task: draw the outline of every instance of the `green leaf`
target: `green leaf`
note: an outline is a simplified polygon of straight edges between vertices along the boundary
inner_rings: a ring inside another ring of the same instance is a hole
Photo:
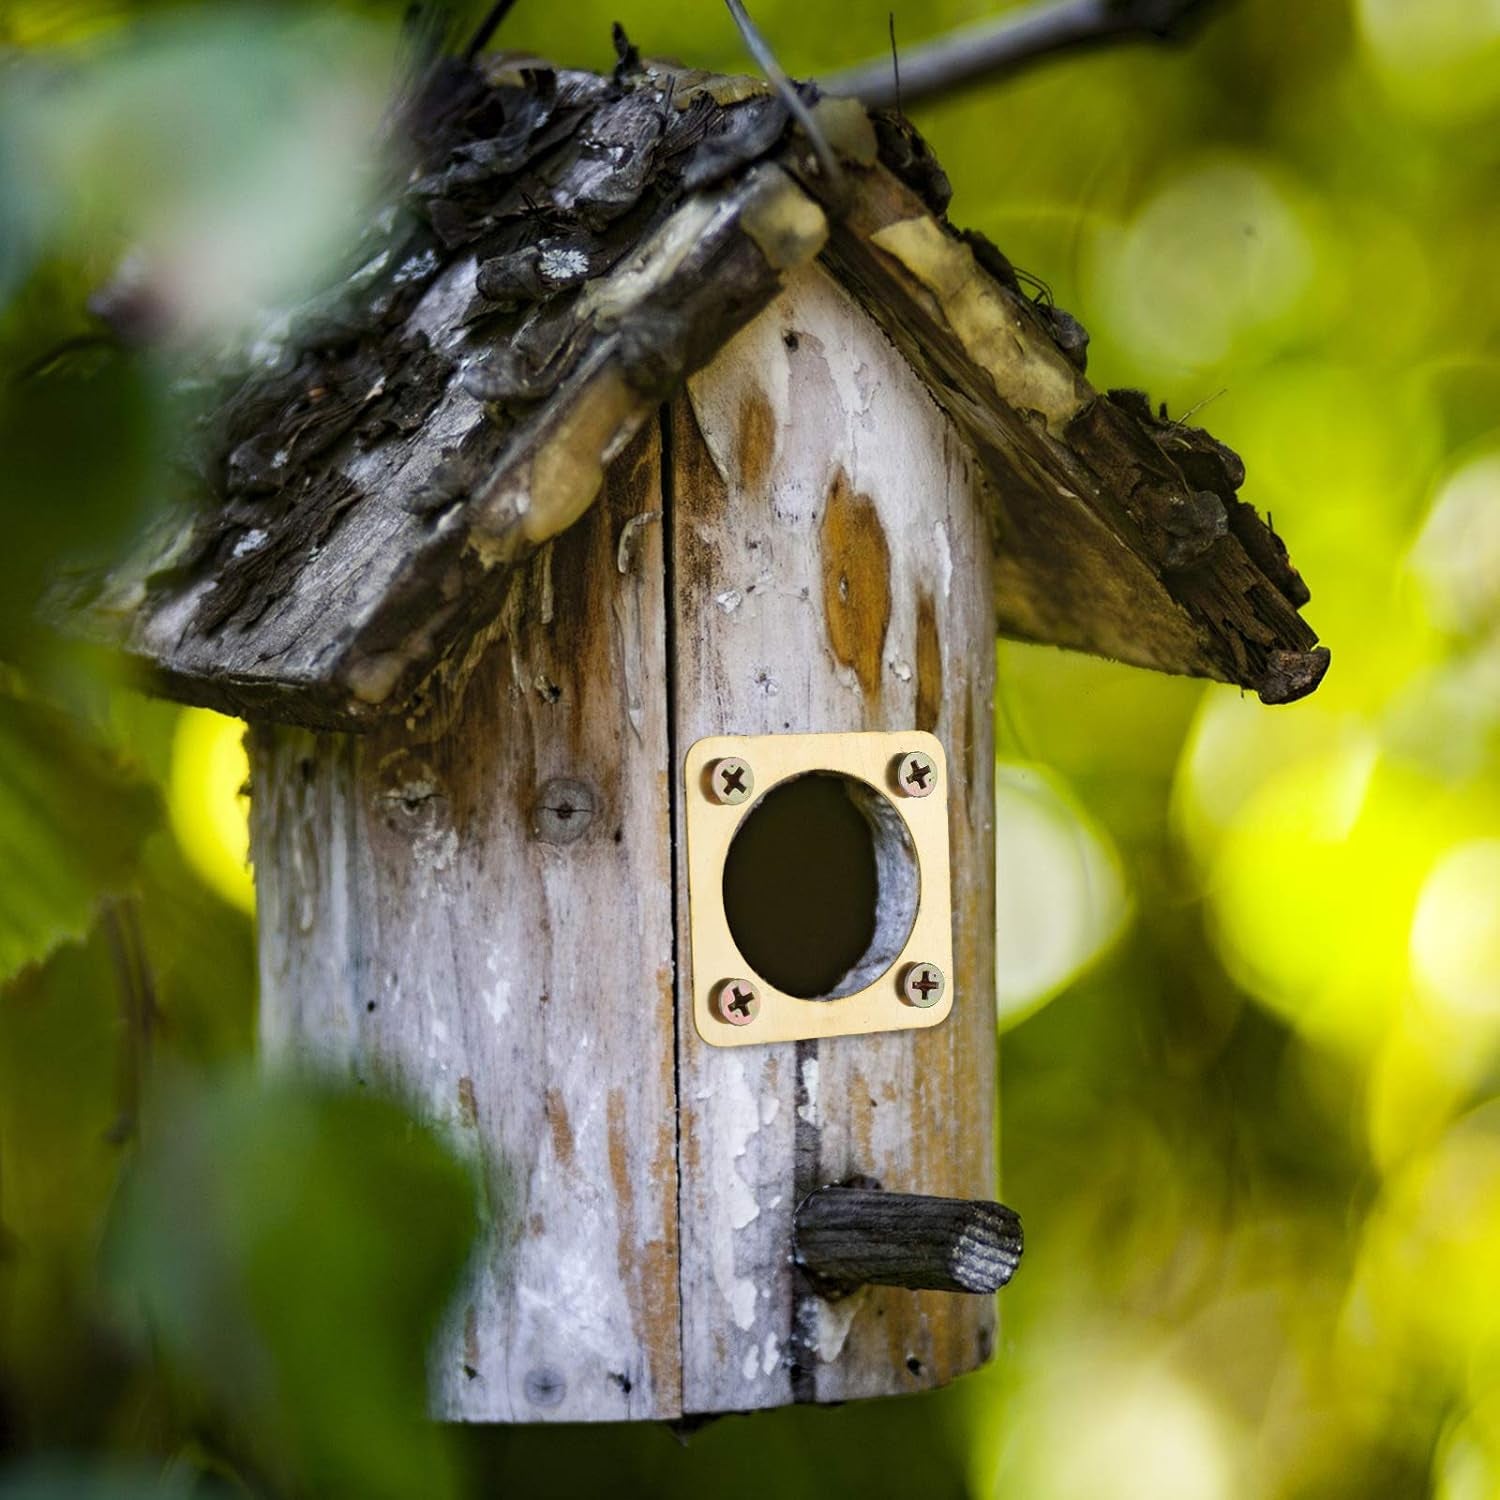
[[[75,720],[43,704],[0,694],[0,983],[42,959],[62,943],[82,938],[91,926],[100,897],[122,890],[130,879],[143,838],[157,825],[160,809],[155,788],[133,776]]]
[[[33,1464],[0,1477],[0,1500],[189,1500],[193,1492],[191,1485],[178,1476],[156,1474],[142,1467],[119,1462],[87,1466],[69,1461],[54,1460]]]
[[[448,1433],[425,1418],[426,1353],[477,1226],[475,1181],[443,1144],[387,1099],[305,1083],[266,1083],[237,1075],[210,1088],[178,1089],[167,1117],[148,1120],[142,1158],[123,1188],[107,1246],[113,1281],[144,1314],[152,1339],[185,1389],[195,1393],[266,1471],[317,1496],[438,1500],[454,1491]]]

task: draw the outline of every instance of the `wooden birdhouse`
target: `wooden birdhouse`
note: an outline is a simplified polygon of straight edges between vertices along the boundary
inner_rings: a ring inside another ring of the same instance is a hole
[[[662,1418],[925,1390],[985,1362],[994,1347],[994,1292],[1016,1264],[1020,1226],[995,1195],[993,637],[1001,633],[1242,685],[1277,703],[1314,688],[1327,662],[1297,610],[1308,597],[1278,538],[1236,495],[1244,471],[1232,452],[1129,391],[1097,392],[1085,378],[1083,330],[1023,289],[1000,251],[946,222],[947,179],[904,120],[812,94],[812,133],[763,84],[641,62],[629,52],[611,77],[502,58],[450,69],[410,115],[417,159],[344,283],[261,345],[226,384],[204,444],[204,501],[166,546],[97,603],[165,693],[250,720],[263,1051],[272,1063],[332,1069],[403,1094],[482,1162],[490,1226],[431,1364],[435,1410],[451,1418],[519,1422]]]

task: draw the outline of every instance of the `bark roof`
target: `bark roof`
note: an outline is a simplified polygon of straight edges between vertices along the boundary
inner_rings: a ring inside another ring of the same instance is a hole
[[[253,717],[352,729],[401,708],[436,665],[458,652],[496,614],[510,567],[588,508],[609,462],[682,382],[771,300],[787,275],[818,257],[907,355],[989,475],[1000,631],[1246,686],[1275,703],[1315,688],[1328,659],[1298,612],[1309,596],[1278,538],[1236,494],[1245,474],[1238,457],[1201,430],[1165,418],[1137,391],[1096,392],[1082,375],[1087,337],[1071,317],[1025,295],[1007,259],[986,241],[947,224],[948,180],[919,137],[901,118],[803,91],[839,169],[831,174],[780,99],[757,82],[647,63],[626,47],[611,77],[502,56],[447,63],[400,117],[413,165],[369,230],[348,276],[227,379],[200,446],[197,509],[112,581],[91,607],[171,695]]]

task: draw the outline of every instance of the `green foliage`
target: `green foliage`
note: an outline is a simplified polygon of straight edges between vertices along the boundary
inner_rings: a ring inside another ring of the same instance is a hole
[[[36,701],[0,694],[0,887],[6,894],[0,909],[0,983],[47,956],[61,942],[82,938],[92,925],[101,895],[121,891],[131,878],[142,841],[158,820],[160,808],[155,788],[127,770],[107,748],[85,735],[66,715]]]
[[[101,1469],[87,1469],[77,1464],[48,1463],[23,1470],[0,1482],[0,1500],[186,1500],[194,1494],[194,1486],[188,1477],[161,1477],[142,1467],[119,1465]]]
[[[146,1127],[146,1145],[124,1183],[108,1237],[107,1258],[122,1301],[136,1306],[175,1379],[181,1400],[228,1419],[233,1443],[270,1476],[316,1495],[373,1497],[453,1495],[453,1476],[442,1433],[424,1420],[425,1351],[475,1230],[474,1181],[439,1141],[388,1100],[319,1088],[238,1078],[168,1096]]]
[[[146,516],[145,497],[162,484],[161,448],[165,435],[154,382],[140,364],[115,356],[78,357],[44,376],[15,380],[0,409],[0,451],[6,455],[3,499],[9,543],[0,559],[0,647],[11,660],[26,656],[28,643],[36,632],[35,611],[43,585],[59,564],[97,564],[118,555]]]

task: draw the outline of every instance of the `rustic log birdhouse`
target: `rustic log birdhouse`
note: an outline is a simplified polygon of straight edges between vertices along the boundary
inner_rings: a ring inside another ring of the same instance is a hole
[[[805,91],[811,131],[764,84],[643,62],[627,50],[612,77],[501,57],[448,66],[408,114],[416,161],[346,281],[227,378],[205,445],[207,497],[164,549],[96,602],[164,692],[250,720],[264,1052],[400,1090],[482,1161],[491,1225],[431,1365],[436,1410],[453,1418],[512,1421],[662,1418],[924,1390],[983,1363],[993,1350],[994,1298],[1020,1253],[1018,1223],[994,1195],[992,700],[995,632],[1242,685],[1280,703],[1314,688],[1327,662],[1297,610],[1308,596],[1276,535],[1235,495],[1244,473],[1234,453],[1129,391],[1097,392],[1085,378],[1083,330],[1023,289],[1000,251],[947,223],[945,175],[903,119]]]

